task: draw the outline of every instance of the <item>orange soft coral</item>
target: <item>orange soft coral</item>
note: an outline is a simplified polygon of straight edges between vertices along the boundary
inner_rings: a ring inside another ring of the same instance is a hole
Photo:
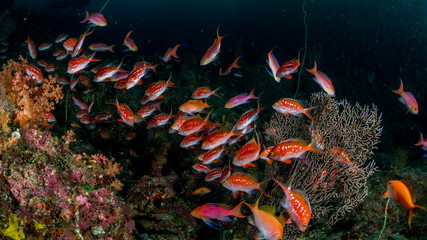
[[[35,80],[26,74],[26,68],[29,63],[21,55],[19,61],[10,60],[5,64],[4,64],[0,73],[0,97],[6,98],[15,103],[19,109],[16,115],[15,122],[19,123],[21,127],[26,128],[36,125],[48,126],[46,119],[44,117],[45,112],[52,111],[54,108],[54,104],[59,102],[59,100],[63,98],[62,88],[56,83],[56,79],[51,76],[42,80],[40,84],[37,84]]]

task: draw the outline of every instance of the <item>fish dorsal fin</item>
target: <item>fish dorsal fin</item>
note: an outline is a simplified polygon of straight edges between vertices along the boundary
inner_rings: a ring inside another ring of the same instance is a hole
[[[399,180],[407,187],[409,192],[410,192],[412,200],[412,203],[415,203],[416,201],[416,197],[415,190],[414,192],[412,185],[411,187],[410,183],[403,179]]]
[[[261,210],[267,212],[273,215],[275,215],[276,211],[275,207],[273,206],[267,205],[263,205],[258,208]]]
[[[291,141],[297,142],[302,144],[307,145],[307,142],[304,140],[300,138],[295,138]]]
[[[222,208],[228,210],[229,210],[233,209],[229,206],[225,204],[219,203],[209,203],[205,205],[212,207],[217,207]]]

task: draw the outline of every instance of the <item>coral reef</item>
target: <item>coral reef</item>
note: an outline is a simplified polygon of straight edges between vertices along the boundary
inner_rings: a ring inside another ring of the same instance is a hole
[[[116,178],[123,168],[115,161],[100,154],[91,155],[77,154],[70,150],[69,145],[72,141],[72,134],[65,137],[69,142],[64,142],[53,136],[47,130],[43,131],[32,128],[18,129],[12,123],[11,115],[2,115],[1,121],[11,129],[9,131],[4,126],[0,131],[0,142],[4,144],[11,137],[11,130],[19,133],[16,142],[5,148],[0,148],[0,189],[2,193],[0,204],[0,235],[14,239],[34,238],[53,239],[57,238],[66,239],[131,239],[135,227],[130,206],[123,201],[117,194],[123,184]],[[0,112],[6,107],[10,109],[10,105],[3,105],[7,101],[1,100]]]
[[[312,211],[312,222],[319,224],[334,224],[360,204],[368,193],[368,187],[367,180],[375,171],[374,161],[367,161],[372,155],[382,130],[380,126],[381,116],[375,106],[371,108],[358,105],[352,106],[345,100],[337,101],[325,94],[317,93],[312,95],[310,101],[304,105],[310,107],[316,107],[311,114],[319,122],[311,122],[307,126],[305,118],[289,117],[276,113],[272,118],[269,123],[265,124],[265,135],[268,141],[275,144],[283,140],[299,137],[310,141],[314,141],[317,147],[323,149],[324,154],[314,153],[308,153],[304,159],[295,167],[282,163],[275,163],[271,168],[267,168],[265,172],[272,172],[274,177],[283,181],[289,181],[293,173],[295,177],[292,182],[292,187],[306,191],[311,203]],[[333,152],[337,148],[344,149],[351,163],[343,163]],[[276,185],[271,192],[272,196],[280,199],[282,195],[281,191]],[[298,234],[297,230],[293,228],[285,228],[285,236],[293,236]]]

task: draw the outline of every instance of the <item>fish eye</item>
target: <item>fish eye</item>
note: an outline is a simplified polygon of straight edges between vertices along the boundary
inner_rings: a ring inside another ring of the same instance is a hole
[[[387,184],[390,186],[391,186],[392,182],[391,181]]]
[[[192,211],[191,214],[195,214],[195,211]]]
[[[307,226],[307,224],[303,224],[302,228],[303,227],[306,228]]]

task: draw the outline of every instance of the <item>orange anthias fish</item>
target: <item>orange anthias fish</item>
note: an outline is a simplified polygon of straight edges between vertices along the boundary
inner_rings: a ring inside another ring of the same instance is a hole
[[[215,60],[220,51],[221,41],[224,36],[219,36],[219,27],[218,25],[217,32],[217,37],[214,41],[214,42],[204,55],[201,60],[200,65],[203,66],[208,64]]]
[[[265,107],[260,107],[262,108],[255,109],[251,109],[244,113],[240,118],[237,123],[237,127],[236,128],[237,130],[241,130],[245,128],[250,124],[257,119],[258,115]]]
[[[151,129],[159,127],[167,124],[170,119],[174,117],[175,116],[171,114],[173,113],[167,114],[164,113],[162,114],[157,115],[151,119],[147,125],[146,129]]]
[[[276,75],[277,77],[281,78],[283,77],[288,79],[292,79],[292,75],[290,74],[296,73],[298,70],[298,68],[301,64],[298,59],[295,59],[288,61],[281,65],[279,69],[277,70]]]
[[[118,112],[121,117],[121,119],[120,120],[128,125],[133,126],[135,121],[135,117],[131,110],[127,105],[127,104],[122,103],[118,104],[120,103],[116,100],[116,102],[108,102],[104,104],[108,104],[115,105],[117,108]]]
[[[139,83],[141,79],[141,78],[145,76],[149,70],[153,70],[155,72],[157,65],[152,65],[149,63],[145,62],[135,67],[134,68],[129,74],[127,77],[126,82],[126,89],[129,89],[133,87]]]
[[[209,108],[210,107],[205,100],[205,102],[202,101],[204,100],[196,100],[192,99],[182,104],[179,108],[179,110],[188,114],[192,114],[202,112],[205,108]]]
[[[87,65],[91,62],[102,61],[99,59],[93,59],[95,53],[89,58],[84,55],[74,58],[71,59],[68,64],[67,73],[72,74],[74,74],[82,70],[87,67]]]
[[[290,185],[286,185],[274,179],[273,179],[283,190],[285,194],[285,199],[281,200],[281,205],[285,208],[290,216],[292,222],[300,231],[304,232],[308,226],[311,216],[311,207],[310,202],[306,194],[299,190],[291,189]]]
[[[230,132],[223,130],[218,130],[211,133],[207,136],[205,138],[202,144],[201,149],[206,150],[210,150],[215,148],[227,142],[230,138],[231,137],[237,135],[241,135],[235,132],[235,126]]]
[[[219,74],[222,76],[222,75],[226,75],[230,73],[233,67],[234,68],[240,68],[242,67],[237,64],[238,60],[243,56],[240,56],[236,58],[233,63],[232,63],[228,65],[226,65],[220,68]]]
[[[89,49],[93,51],[100,52],[108,51],[112,53],[115,53],[113,49],[113,46],[114,48],[115,44],[113,44],[109,46],[103,43],[94,43],[89,46]]]
[[[224,204],[218,203],[207,203],[198,207],[197,207],[190,212],[191,215],[202,220],[208,225],[214,228],[213,223],[210,219],[215,219],[226,222],[230,222],[232,220],[228,217],[231,216],[235,216],[241,218],[247,217],[241,213],[241,207],[243,203],[243,202],[239,203],[236,207],[232,208]]]
[[[220,147],[218,147],[211,150],[203,154],[202,159],[202,163],[205,164],[211,164],[219,161],[219,159],[224,151],[228,149],[224,146]]]
[[[127,47],[131,51],[137,51],[138,49],[138,48],[134,41],[129,37],[132,32],[133,31],[129,31],[125,37],[123,45]]]
[[[39,84],[41,83],[43,79],[43,75],[40,69],[39,69],[35,66],[31,64],[28,64],[26,67],[26,74],[30,76],[31,78],[35,79],[37,84]]]
[[[148,86],[144,94],[144,97],[146,97],[145,102],[152,101],[163,98],[162,94],[170,87],[174,86],[174,84],[175,83],[171,82],[172,75],[171,74],[169,78],[167,81],[161,80],[151,84]]]
[[[262,206],[260,209],[259,205],[258,207],[260,198],[258,198],[255,204],[251,204],[245,203],[251,210],[253,215],[254,224],[260,232],[256,235],[256,239],[260,239],[275,240],[282,239],[283,235],[284,221],[278,217],[275,216],[275,208],[272,206]]]
[[[71,53],[76,45],[77,41],[77,39],[75,38],[68,38],[63,44],[64,49],[66,50],[68,54],[72,54]],[[59,53],[58,54],[59,56]]]
[[[198,115],[190,118],[182,124],[178,130],[178,134],[183,136],[187,136],[191,134],[199,132],[209,121],[210,112],[205,118],[205,119],[202,118]]]
[[[416,196],[414,191],[409,183],[402,179],[403,180],[393,180],[388,182],[387,185],[387,191],[383,194],[383,198],[386,198],[391,197],[391,199],[398,203],[405,208],[409,210],[408,218],[408,222],[410,229],[411,227],[411,222],[414,211],[418,210],[422,210],[427,211],[424,207],[417,205],[414,204],[416,200]]]
[[[280,83],[281,78],[277,77],[276,74],[280,66],[279,65],[277,60],[273,54],[272,52],[276,47],[276,46],[266,55],[268,56],[267,61],[267,63],[270,69],[270,71],[267,70],[269,74],[273,77],[275,81]]]
[[[34,59],[38,58],[37,57],[37,48],[36,48],[34,43],[33,40],[30,39],[30,35],[28,35],[28,37],[26,41],[24,42],[27,44],[28,50],[29,55]]]
[[[295,116],[299,116],[303,114],[305,115],[313,121],[317,122],[316,121],[308,112],[310,110],[314,108],[305,109],[300,101],[294,99],[288,98],[285,98],[281,99],[275,103],[274,103],[272,107],[277,111],[287,116],[293,115]]]
[[[405,92],[403,88],[403,82],[399,77],[400,81],[400,85],[399,89],[395,90],[391,90],[395,93],[401,96],[399,99],[407,108],[410,112],[414,114],[418,114],[418,105],[417,101],[414,96],[411,92]]]
[[[334,159],[334,160],[343,165],[346,166],[352,165],[352,162],[350,156],[347,151],[346,151],[342,148],[338,147],[334,147],[331,151],[331,154]]]
[[[195,145],[196,145],[204,138],[196,134],[192,134],[187,136],[181,141],[180,146],[182,148],[193,149]]]
[[[326,74],[320,71],[317,71],[317,64],[315,60],[314,65],[315,66],[311,69],[308,69],[306,70],[314,75],[314,76],[313,80],[320,85],[325,92],[332,96],[336,95],[335,94],[334,88],[331,80]]]
[[[172,57],[176,58],[180,58],[179,57],[176,52],[179,46],[181,46],[184,44],[179,44],[177,45],[173,48],[168,48],[168,49],[164,55],[162,59],[166,64]]]
[[[244,168],[250,167],[254,167],[256,166],[252,162],[257,160],[259,157],[259,155],[261,148],[260,144],[255,141],[255,138],[251,138],[253,139],[249,141],[236,153],[236,155],[233,160],[233,164],[237,166],[240,166]]]
[[[220,87],[213,91],[208,87],[201,87],[197,89],[193,92],[191,98],[196,99],[205,99],[212,95],[214,95],[220,98],[222,97],[215,93]]]
[[[239,172],[238,173],[234,173],[229,176],[222,184],[225,188],[232,191],[234,199],[238,197],[239,192],[245,192],[249,194],[251,194],[253,190],[257,189],[262,193],[268,197],[270,197],[271,196],[267,195],[261,187],[261,183],[258,183],[251,175]]]
[[[290,164],[292,162],[292,158],[300,158],[308,151],[316,152],[321,153],[325,153],[322,151],[314,148],[311,146],[315,143],[313,142],[311,143],[307,145],[307,144],[304,140],[300,139],[288,139],[277,144],[271,151],[268,156],[268,158],[275,161],[279,161]]]
[[[94,32],[94,28],[91,32],[87,32],[86,34],[86,32],[80,36],[75,45],[72,51],[71,56],[71,57],[75,57],[81,52],[81,48],[86,37],[93,33]]]

